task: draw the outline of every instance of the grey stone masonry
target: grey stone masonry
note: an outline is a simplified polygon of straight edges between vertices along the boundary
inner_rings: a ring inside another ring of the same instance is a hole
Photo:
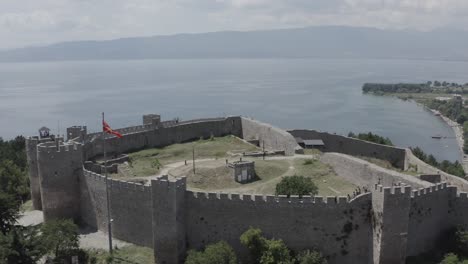
[[[98,173],[101,165],[88,162],[102,157],[104,141],[108,152],[114,155],[148,148],[159,147],[206,138],[232,135],[247,139],[259,140],[267,149],[284,151],[286,155],[293,155],[297,144],[292,135],[273,126],[237,116],[161,123],[156,114],[144,117],[144,125],[119,129],[123,135],[122,139],[111,135],[104,139],[101,133],[88,134],[84,126],[71,127],[67,131],[68,141],[53,137],[41,139],[34,137],[26,139],[26,148],[33,206],[43,211],[45,221],[65,218],[107,232],[107,209],[106,186],[109,187],[113,234],[116,238],[143,246],[152,247],[158,264],[182,264],[188,249],[201,250],[210,244],[223,240],[232,246],[242,263],[248,262],[248,251],[239,241],[240,235],[251,227],[260,228],[266,237],[281,239],[295,252],[310,249],[319,249],[331,264],[345,264],[364,263],[385,264],[404,263],[406,258],[434,250],[441,235],[453,228],[460,226],[468,227],[468,194],[459,190],[468,190],[468,181],[440,172],[419,160],[408,150],[375,144],[330,134],[306,130],[291,131],[302,138],[321,138],[325,144],[324,152],[338,152],[321,154],[321,160],[333,166],[337,174],[365,189],[354,197],[284,196],[226,193],[207,193],[188,190],[185,177],[179,178],[159,177],[151,181],[151,186],[114,179],[107,179]],[[349,154],[388,160],[401,169],[416,165],[419,172],[440,175],[441,184],[424,181],[417,177],[381,168]],[[255,177],[254,161],[230,163],[236,180],[243,182]],[[122,155],[116,162],[126,160]]]

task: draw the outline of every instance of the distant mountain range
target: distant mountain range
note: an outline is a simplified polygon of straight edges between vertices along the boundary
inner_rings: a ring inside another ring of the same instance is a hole
[[[387,59],[423,59],[446,60],[468,60],[468,32],[464,31],[444,30],[439,30],[427,32],[413,31],[401,31],[383,30],[371,28],[335,26],[321,26],[317,27],[240,32],[234,31],[193,34],[182,34],[166,36],[140,37],[119,39],[104,41],[82,41],[66,42],[40,47],[30,47],[4,51],[0,51],[0,61],[43,61],[66,60],[103,60],[126,59],[164,59],[171,58],[175,59],[196,58],[306,58],[310,57],[323,58],[364,58]]]

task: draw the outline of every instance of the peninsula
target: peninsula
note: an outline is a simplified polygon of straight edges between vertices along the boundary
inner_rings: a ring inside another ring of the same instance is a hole
[[[396,83],[392,84],[386,83],[365,83],[362,88],[363,93],[384,96],[394,96],[404,100],[413,100],[430,110],[434,115],[438,116],[453,129],[459,146],[462,157],[464,170],[468,172],[468,160],[466,154],[468,154],[468,110],[465,103],[468,96],[468,83],[463,84],[459,84],[455,82],[439,81],[428,81],[425,83]]]

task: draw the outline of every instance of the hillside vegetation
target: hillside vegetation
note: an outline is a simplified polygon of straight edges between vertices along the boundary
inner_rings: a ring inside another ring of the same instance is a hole
[[[426,93],[449,94],[468,94],[468,83],[463,84],[453,83],[455,82],[450,83],[445,81],[441,82],[436,80],[435,82],[430,81],[423,83],[398,83],[394,84],[388,83],[365,83],[362,88],[362,91],[365,93],[382,94],[409,93]]]

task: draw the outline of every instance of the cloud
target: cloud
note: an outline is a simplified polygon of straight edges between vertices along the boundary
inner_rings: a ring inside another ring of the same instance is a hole
[[[215,31],[224,30],[251,30],[277,28],[300,27],[315,25],[337,25],[368,26],[391,29],[408,29],[429,30],[443,27],[450,28],[468,29],[468,1],[464,0],[131,0],[1,0],[0,5],[0,48],[7,48],[83,39],[106,39],[133,36]]]
[[[8,13],[0,14],[0,28],[3,28],[5,30],[10,30],[14,31],[18,30],[25,31],[29,31],[49,29],[56,26],[56,22],[53,16],[49,12],[39,10],[29,13]]]

